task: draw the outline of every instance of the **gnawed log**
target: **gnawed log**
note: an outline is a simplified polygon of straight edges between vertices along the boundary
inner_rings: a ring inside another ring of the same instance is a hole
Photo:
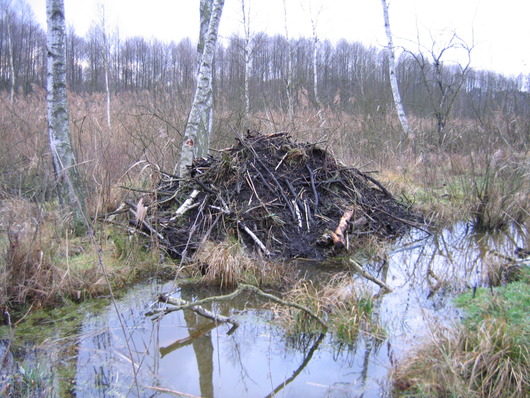
[[[348,209],[343,215],[340,220],[338,225],[335,231],[330,232],[335,247],[340,248],[346,247],[346,241],[344,235],[348,227],[348,223],[352,217],[354,213],[354,209]]]

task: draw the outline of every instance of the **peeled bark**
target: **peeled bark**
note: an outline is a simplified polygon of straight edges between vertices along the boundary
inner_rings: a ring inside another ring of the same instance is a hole
[[[212,122],[213,98],[212,81],[213,77],[212,66],[218,35],[218,29],[224,3],[224,0],[213,0],[213,4],[211,8],[211,15],[206,36],[204,42],[197,79],[197,85],[194,98],[185,131],[178,171],[178,175],[183,176],[188,166],[190,166],[195,158],[205,157],[208,155]]]
[[[56,179],[58,198],[60,205],[72,212],[74,220],[78,226],[85,224],[84,212],[85,205],[81,181],[76,165],[76,160],[72,146],[69,126],[66,81],[66,46],[64,0],[47,0],[47,20],[48,30],[47,59],[48,63],[47,76],[48,129],[50,146]]]
[[[388,5],[386,0],[382,0],[385,27],[388,43],[387,49],[389,60],[389,75],[393,97],[398,117],[402,126],[403,132],[407,137],[410,132],[406,115],[402,103],[396,73],[396,64],[393,40],[390,27],[388,9]]]

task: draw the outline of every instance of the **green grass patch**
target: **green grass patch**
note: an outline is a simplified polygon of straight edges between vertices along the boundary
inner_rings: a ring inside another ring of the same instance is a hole
[[[394,378],[395,396],[450,397],[519,397],[530,396],[530,291],[528,266],[521,271],[522,277],[519,281],[491,289],[479,288],[474,296],[472,292],[466,293],[455,299],[455,304],[465,310],[466,314],[461,325],[457,325],[454,329],[440,328],[433,331],[430,341],[421,346],[394,369]]]

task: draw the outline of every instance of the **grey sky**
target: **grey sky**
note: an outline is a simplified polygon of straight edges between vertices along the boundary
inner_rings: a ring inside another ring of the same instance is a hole
[[[530,2],[521,0],[389,0],[392,30],[396,43],[412,51],[418,50],[418,37],[422,46],[430,47],[433,40],[441,44],[455,31],[470,46],[473,42],[472,67],[492,70],[509,75],[530,74],[530,45],[526,42],[530,35],[530,25],[527,20],[530,13]],[[98,18],[98,4],[105,4],[108,24],[111,28],[118,26],[122,36],[143,36],[147,38],[156,37],[164,41],[179,40],[189,36],[193,41],[198,35],[198,0],[76,0],[65,0],[67,23],[74,26],[78,35],[84,35],[92,22]],[[310,9],[314,14],[319,10],[317,30],[321,39],[359,41],[367,45],[384,46],[385,39],[380,0],[286,0],[288,8],[289,33],[292,37],[311,36]],[[283,0],[245,0],[251,7],[251,23],[254,31],[264,31],[270,34],[284,34]],[[232,34],[241,31],[241,0],[225,0],[225,7],[220,29],[221,38],[227,38]],[[45,24],[45,0],[28,0],[38,20]]]

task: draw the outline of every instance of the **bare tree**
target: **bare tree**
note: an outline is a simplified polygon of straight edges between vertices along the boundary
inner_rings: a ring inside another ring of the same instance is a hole
[[[103,46],[102,52],[103,58],[104,77],[105,83],[106,102],[106,106],[107,126],[110,131],[111,127],[111,99],[109,83],[110,65],[110,47],[108,37],[108,33],[106,17],[105,8],[103,4],[98,4],[99,9],[100,19],[98,28],[99,28]]]
[[[285,33],[287,44],[287,71],[285,83],[285,87],[286,91],[288,106],[288,112],[290,123],[293,124],[294,120],[294,101],[293,84],[292,73],[293,57],[290,39],[289,40],[289,35],[287,13],[287,9],[286,0],[283,0],[284,15],[284,19]]]
[[[7,32],[8,48],[9,61],[10,87],[10,102],[13,103],[16,84],[16,77],[15,73],[14,60],[13,41],[11,27],[11,19],[12,13],[10,7],[12,1],[3,0],[1,4],[4,14],[4,20],[6,27]]]
[[[408,136],[410,132],[406,115],[402,103],[398,83],[396,72],[396,63],[394,47],[390,26],[388,8],[388,4],[386,0],[381,0],[382,2],[385,28],[388,44],[387,50],[389,62],[388,63],[389,75],[391,86],[394,102],[398,117],[402,126],[403,131],[406,136]]]
[[[244,35],[244,64],[245,68],[244,73],[244,95],[245,105],[244,103],[245,118],[247,118],[250,113],[250,104],[249,81],[251,73],[252,65],[252,39],[250,27],[250,4],[244,5],[246,4],[245,0],[241,0],[242,12]],[[246,1],[249,3],[249,0]]]
[[[429,49],[421,48],[417,54],[410,53],[417,63],[421,71],[421,76],[423,83],[428,95],[428,100],[437,123],[438,143],[442,147],[447,137],[445,128],[453,109],[456,99],[457,99],[470,71],[471,55],[473,45],[469,46],[454,32],[449,40],[440,47],[434,39]],[[449,61],[445,62],[446,58],[450,52],[457,53],[463,56],[463,61],[457,62],[455,60],[453,67],[448,67]]]
[[[47,22],[48,30],[47,59],[48,63],[47,76],[48,129],[49,139],[56,179],[59,204],[71,211],[77,228],[85,226],[85,200],[72,146],[69,126],[66,84],[66,45],[64,0],[47,0]]]
[[[199,40],[200,64],[197,76],[197,85],[194,97],[184,135],[178,171],[178,175],[184,175],[186,168],[192,164],[194,158],[203,157],[207,156],[209,149],[210,138],[212,127],[213,93],[212,85],[213,75],[212,65],[218,36],[218,29],[224,4],[224,0],[201,0],[201,32],[204,32],[205,21],[208,20],[208,27],[203,40]],[[211,12],[210,18],[206,18],[205,14]]]
[[[314,13],[311,0],[309,3],[309,13],[311,25],[312,33],[312,58],[313,80],[313,87],[315,103],[318,109],[321,105],[318,84],[319,86],[319,71],[318,67],[319,43],[319,38],[317,32],[317,28],[318,18],[322,10],[322,6],[317,10]]]

